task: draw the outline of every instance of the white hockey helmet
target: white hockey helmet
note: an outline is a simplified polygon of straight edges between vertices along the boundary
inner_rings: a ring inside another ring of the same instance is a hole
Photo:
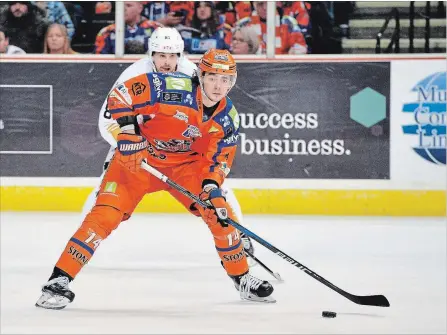
[[[179,58],[178,62],[180,62],[180,58],[183,56],[184,46],[184,42],[179,32],[175,28],[165,27],[158,27],[152,34],[148,42],[148,53],[151,58],[153,53],[153,52],[172,53],[179,54]]]

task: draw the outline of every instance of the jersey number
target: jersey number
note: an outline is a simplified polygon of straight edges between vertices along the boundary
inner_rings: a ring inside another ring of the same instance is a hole
[[[229,242],[229,246],[232,246],[234,242],[240,238],[239,235],[238,231],[236,229],[235,232],[227,235],[228,240]]]
[[[84,242],[87,244],[91,242],[94,246],[94,250],[95,249],[98,247],[102,240],[101,238],[97,238],[97,239],[93,241],[96,235],[96,233],[92,232],[90,232],[90,235]]]

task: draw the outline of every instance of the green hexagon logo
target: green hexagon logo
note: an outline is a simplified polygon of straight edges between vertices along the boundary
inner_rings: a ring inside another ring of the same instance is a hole
[[[351,119],[368,128],[385,119],[386,117],[386,98],[387,97],[368,87],[350,97],[350,115]]]

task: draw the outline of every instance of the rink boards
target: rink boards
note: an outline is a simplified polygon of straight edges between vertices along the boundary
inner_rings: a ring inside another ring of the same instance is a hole
[[[386,189],[386,183],[377,182],[376,186],[383,189],[365,189],[365,185],[371,187],[373,183],[363,182],[353,182],[348,180],[333,182],[314,182],[304,181],[294,187],[292,181],[283,181],[289,185],[283,185],[278,181],[262,181],[256,180],[248,181],[228,180],[228,186],[232,186],[236,196],[245,214],[291,214],[314,215],[342,215],[441,216],[446,216],[446,195],[444,190],[400,190]],[[56,178],[52,180],[18,180],[2,178],[2,182],[0,202],[0,210],[19,211],[80,211],[87,197],[95,187],[89,186],[73,186],[77,178],[63,182]],[[172,213],[183,213],[187,211],[165,191],[147,195],[137,208],[135,212]],[[324,187],[327,189],[302,189],[303,185]],[[79,185],[94,184],[95,180],[88,181],[84,180],[79,181]],[[22,183],[37,185],[35,186],[17,186]],[[62,185],[60,186],[44,186],[51,183]],[[343,183],[345,187],[351,187],[351,189],[341,189]],[[15,186],[3,186],[9,182]],[[338,186],[339,184],[340,189],[329,189]],[[241,185],[249,188],[240,189]],[[250,187],[251,182],[255,183]]]
[[[362,57],[315,56],[304,58],[280,58],[273,60],[258,58],[245,58],[240,61],[237,86],[229,93],[240,115],[240,131],[238,151],[228,184],[234,191],[245,214],[383,215],[404,216],[446,216],[446,63],[443,57],[429,55]],[[109,147],[99,134],[96,123],[98,112],[111,85],[125,67],[137,59],[82,55],[63,58],[45,58],[34,56],[11,58],[3,57],[0,64],[2,99],[0,118],[0,158],[1,162],[0,197],[0,211],[80,211],[87,196],[97,185],[103,162]],[[185,211],[168,193],[146,195],[136,212],[181,213]],[[72,80],[75,74],[87,80]]]

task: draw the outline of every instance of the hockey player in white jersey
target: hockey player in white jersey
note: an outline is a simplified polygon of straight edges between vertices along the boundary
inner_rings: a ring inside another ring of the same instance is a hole
[[[153,32],[149,40],[148,52],[148,56],[141,59],[129,66],[119,77],[113,86],[137,76],[145,73],[156,72],[180,72],[192,77],[197,69],[196,65],[183,55],[184,47],[184,42],[178,31],[174,28],[160,27]],[[120,131],[119,125],[111,116],[106,108],[107,98],[103,104],[99,114],[99,129],[102,136],[111,146],[104,163],[103,169],[106,169],[115,151],[117,144],[117,136]],[[233,192],[230,188],[226,187],[225,182],[221,187],[226,193],[227,201],[232,208],[239,222],[243,224],[242,214],[240,206]],[[99,185],[91,193],[88,197],[83,207],[82,216],[84,217],[94,206]],[[253,254],[254,250],[252,242],[248,237],[241,233],[241,239],[244,244],[244,249]],[[249,264],[254,265],[250,258]]]

